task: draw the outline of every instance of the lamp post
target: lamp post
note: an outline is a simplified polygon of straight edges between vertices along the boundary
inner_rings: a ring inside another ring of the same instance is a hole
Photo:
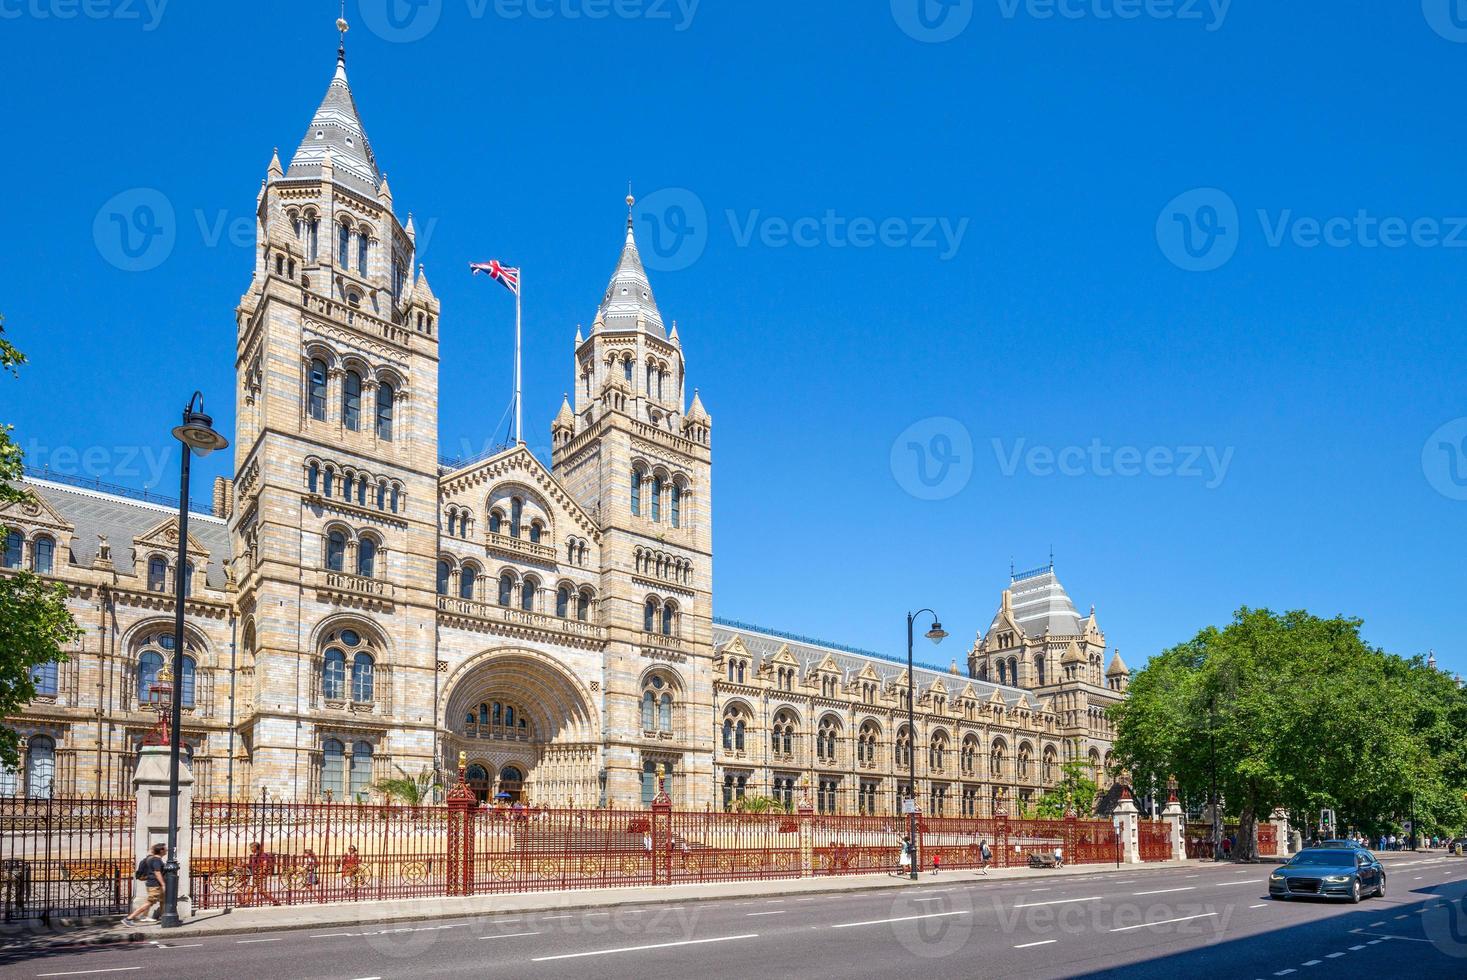
[[[914,613],[909,612],[907,618],[908,688],[907,706],[909,741],[909,825],[908,846],[911,850],[910,878],[916,881],[920,872],[917,866],[917,829],[915,787],[915,768],[916,734],[914,716],[915,684],[913,654],[914,620],[925,612],[933,617],[932,627],[924,635],[935,644],[940,643],[948,634],[944,631],[933,610],[925,608]]]
[[[182,923],[178,916],[179,870],[177,846],[184,663],[184,623],[185,613],[191,454],[196,453],[201,457],[229,445],[228,440],[213,429],[211,417],[203,412],[203,396],[196,390],[183,412],[182,423],[171,431],[183,445],[178,526],[178,550],[175,574],[175,611],[172,668],[176,689],[171,706],[169,806],[167,857],[164,867],[165,889],[159,925],[164,928],[179,927]]]

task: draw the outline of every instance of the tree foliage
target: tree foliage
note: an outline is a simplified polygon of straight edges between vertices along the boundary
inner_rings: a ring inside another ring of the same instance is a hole
[[[1072,807],[1080,817],[1092,815],[1099,795],[1099,787],[1092,777],[1089,764],[1084,759],[1073,759],[1064,763],[1061,768],[1061,779],[1057,785],[1040,796],[1035,809],[1038,817],[1046,819],[1062,819]]]
[[[0,718],[11,718],[36,696],[32,670],[45,664],[66,660],[62,647],[81,637],[81,631],[66,607],[67,591],[61,584],[48,583],[26,570],[0,575]],[[15,484],[23,474],[23,453],[11,436],[12,426],[0,423],[0,505],[24,502],[27,494]],[[0,724],[0,762],[13,769],[19,762],[19,736],[10,726]],[[3,321],[0,317],[0,371],[16,376],[26,357],[3,338]],[[0,521],[0,543],[9,530]]]
[[[443,784],[439,777],[430,769],[424,768],[416,774],[410,774],[400,766],[394,765],[398,775],[387,778],[376,783],[373,788],[382,793],[390,803],[394,800],[399,800],[409,806],[421,806],[438,802],[443,791]]]
[[[1464,753],[1461,744],[1467,732],[1467,699],[1453,681],[1416,658],[1410,661],[1369,646],[1360,636],[1361,620],[1345,618],[1322,619],[1301,611],[1277,614],[1265,609],[1242,608],[1225,628],[1208,627],[1188,642],[1162,652],[1132,678],[1128,698],[1110,710],[1117,729],[1115,757],[1141,781],[1155,779],[1160,785],[1173,773],[1192,795],[1208,794],[1214,777],[1226,810],[1240,818],[1239,856],[1251,857],[1253,824],[1283,806],[1303,821],[1323,807],[1335,808],[1343,825],[1367,830],[1398,825],[1415,810],[1420,831],[1455,830],[1463,826]]]

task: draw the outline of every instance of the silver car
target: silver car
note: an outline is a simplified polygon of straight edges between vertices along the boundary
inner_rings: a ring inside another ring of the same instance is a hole
[[[1338,898],[1358,903],[1364,895],[1384,896],[1386,892],[1386,877],[1383,867],[1373,854],[1362,848],[1329,847],[1304,849],[1271,874],[1269,880],[1269,897],[1280,899],[1300,896]]]

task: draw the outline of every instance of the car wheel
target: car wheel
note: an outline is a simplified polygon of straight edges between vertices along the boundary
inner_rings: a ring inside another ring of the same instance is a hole
[[[1361,891],[1358,877],[1352,880],[1351,889],[1349,900],[1352,904],[1358,904],[1361,900]]]
[[[1376,891],[1376,897],[1384,897],[1386,894],[1386,877],[1383,873],[1380,874]]]

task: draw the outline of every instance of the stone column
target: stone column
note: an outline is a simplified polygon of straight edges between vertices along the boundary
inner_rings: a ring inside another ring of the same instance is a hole
[[[802,795],[797,808],[799,824],[800,872],[801,877],[811,877],[815,874],[814,859],[814,835],[813,820],[814,808],[808,794],[806,777],[801,776],[801,789]]]
[[[1185,816],[1181,806],[1176,797],[1171,797],[1162,812],[1163,820],[1168,824],[1172,860],[1178,860],[1186,857],[1185,842]]]
[[[152,845],[167,842],[170,787],[170,746],[145,744],[140,747],[137,767],[133,779],[136,807],[134,842],[134,865],[148,854]],[[179,884],[178,911],[181,918],[192,915],[190,865],[192,784],[193,778],[189,765],[181,758],[179,769],[179,795],[176,855],[179,866]],[[134,900],[141,899],[146,892],[146,883],[133,879]]]
[[[1287,858],[1293,853],[1291,831],[1287,810],[1277,807],[1272,813],[1270,822],[1274,826],[1277,845],[1276,855],[1280,858]]]
[[[1139,845],[1139,814],[1128,787],[1123,787],[1122,796],[1115,808],[1113,819],[1121,845],[1123,862],[1127,864],[1140,864]]]

